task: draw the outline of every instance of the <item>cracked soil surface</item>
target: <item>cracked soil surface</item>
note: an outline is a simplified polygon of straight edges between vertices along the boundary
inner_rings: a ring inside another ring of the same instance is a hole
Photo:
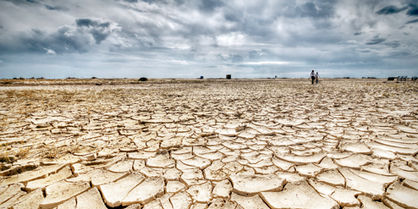
[[[260,80],[150,81],[139,84],[120,83],[120,85],[59,85],[59,79],[33,86],[0,86],[0,208],[162,208],[166,209],[195,208],[366,208],[418,208],[418,82],[393,83],[380,80],[324,80],[319,85],[311,86],[308,80]]]

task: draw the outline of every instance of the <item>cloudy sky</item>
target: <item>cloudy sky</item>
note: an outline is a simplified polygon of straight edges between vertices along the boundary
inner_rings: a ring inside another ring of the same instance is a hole
[[[369,76],[382,77],[402,75],[418,76],[418,1],[414,0],[225,0],[69,0],[62,1],[50,0],[0,0],[0,78],[27,77],[63,78],[68,77],[142,77],[169,78],[224,77],[226,73],[236,77],[258,78],[263,77],[307,77],[311,69],[315,68],[324,77],[336,77],[347,76],[356,77]]]

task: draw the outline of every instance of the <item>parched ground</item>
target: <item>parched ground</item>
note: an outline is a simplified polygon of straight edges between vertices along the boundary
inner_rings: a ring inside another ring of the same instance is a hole
[[[411,82],[395,83],[382,80],[323,80],[319,85],[311,86],[308,80],[260,80],[150,81],[139,83],[123,80],[108,84],[103,80],[99,80],[62,85],[54,85],[64,81],[27,82],[19,86],[7,81],[0,89],[0,208],[165,208],[408,208],[418,208],[418,83]]]

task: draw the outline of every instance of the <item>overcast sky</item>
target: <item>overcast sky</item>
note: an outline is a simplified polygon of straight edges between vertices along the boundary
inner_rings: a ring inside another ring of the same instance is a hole
[[[321,77],[340,77],[345,76],[356,77],[369,76],[382,77],[403,75],[418,76],[418,0],[412,0],[259,0],[64,0],[0,0],[0,78],[27,77],[63,78],[68,77],[138,77],[173,78],[222,77],[230,73],[234,77],[307,77],[312,69],[318,70]]]

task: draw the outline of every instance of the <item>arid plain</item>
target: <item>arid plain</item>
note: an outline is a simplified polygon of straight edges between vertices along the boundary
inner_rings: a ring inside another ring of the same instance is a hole
[[[0,208],[162,208],[166,209],[193,208],[366,208],[418,208],[418,83],[410,81],[397,83],[378,79],[325,79],[318,85],[311,85],[309,79],[224,80],[152,80],[144,82],[126,79],[114,80],[93,79],[75,80],[30,80],[4,82],[0,89]]]

